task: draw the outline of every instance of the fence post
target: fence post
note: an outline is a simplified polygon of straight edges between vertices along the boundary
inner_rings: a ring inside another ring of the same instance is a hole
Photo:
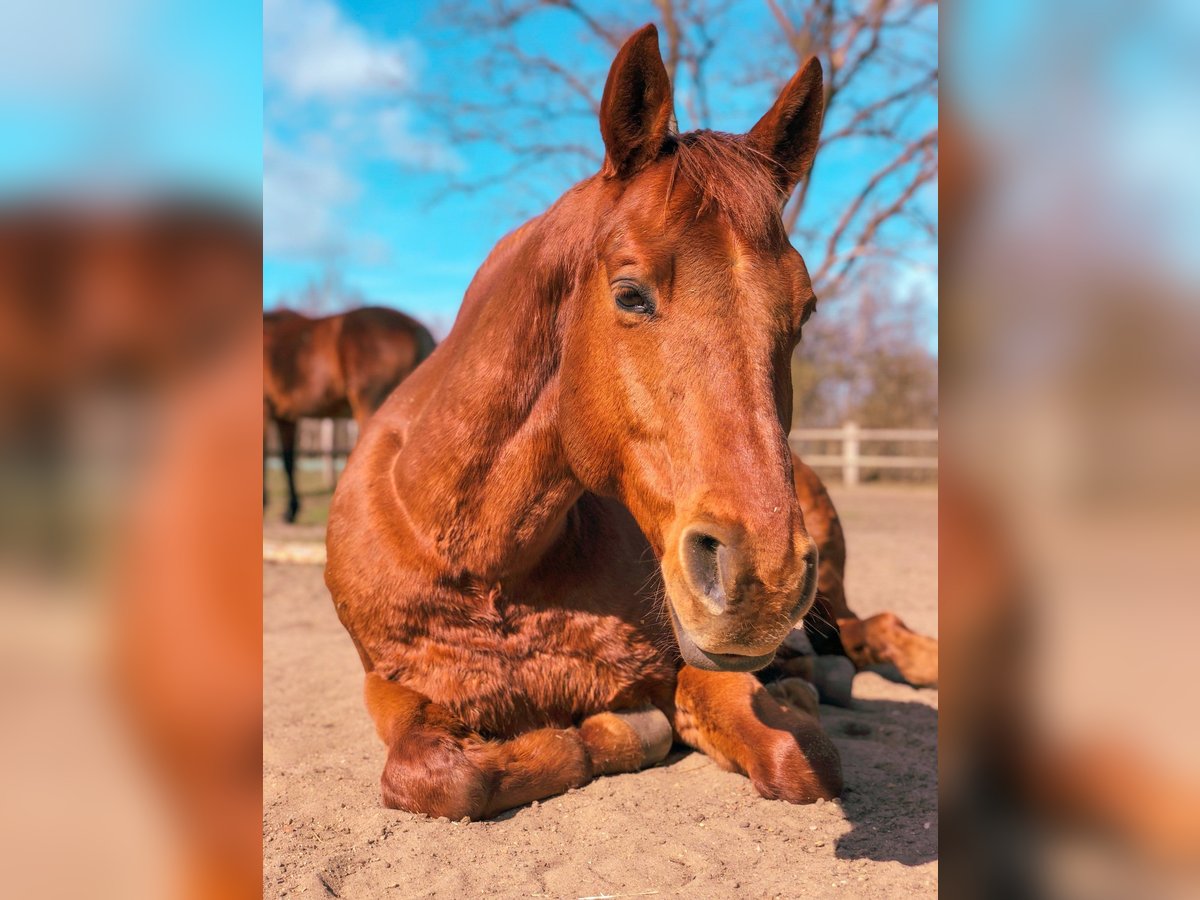
[[[320,439],[321,450],[323,459],[325,484],[328,488],[333,488],[335,484],[335,421],[331,418],[321,419]]]
[[[843,429],[843,483],[848,486],[858,485],[860,472],[859,467],[860,443],[859,426],[854,422],[846,422]]]

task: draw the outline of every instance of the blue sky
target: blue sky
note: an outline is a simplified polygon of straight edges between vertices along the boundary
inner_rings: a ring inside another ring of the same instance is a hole
[[[584,171],[467,194],[453,194],[433,203],[450,179],[470,179],[503,169],[510,160],[498,145],[451,145],[419,95],[448,87],[477,101],[488,101],[490,86],[478,73],[479,44],[465,40],[437,15],[436,3],[385,3],[354,0],[267,0],[265,7],[264,234],[264,301],[268,307],[330,270],[371,301],[396,306],[425,318],[443,334],[454,317],[471,276],[500,236],[546,205]],[[582,41],[578,27],[568,16],[551,13],[524,22],[512,37],[532,52],[547,52],[603,80],[611,50]],[[774,85],[735,86],[745,62],[732,58],[713,80],[714,127],[732,131],[747,130],[774,100]],[[884,160],[868,146],[849,146],[820,160],[820,187],[806,213],[819,221],[833,221],[845,204],[838,185],[851,186]],[[763,3],[746,3],[725,23],[721,39],[749,46],[775,28]],[[936,299],[935,249],[919,254],[918,265],[897,271],[897,283]],[[596,122],[561,120],[546,135],[601,145]],[[690,127],[681,95],[688,85],[677,86],[677,106],[683,129]],[[639,16],[633,4],[613,4],[626,18]],[[937,116],[931,103],[922,113],[927,128]],[[925,203],[936,217],[936,194],[929,190]],[[654,18],[648,3],[643,20]]]
[[[0,196],[63,190],[83,185],[94,190],[143,192],[183,186],[258,206],[261,191],[262,73],[261,17],[256,4],[242,0],[176,0],[154,3],[144,0],[40,0],[36,3],[0,3]]]
[[[36,4],[0,4],[0,195],[85,187],[140,191],[184,187],[264,205],[264,302],[269,306],[331,270],[370,301],[401,307],[427,320],[439,334],[449,327],[471,276],[500,236],[546,204],[587,171],[557,172],[431,203],[452,178],[472,179],[504,169],[511,160],[497,144],[453,145],[423,95],[445,89],[483,103],[497,102],[493,87],[479,70],[480,42],[464,39],[445,18],[446,3],[366,0],[265,0],[262,15],[253,0],[111,0],[101,6],[89,0],[43,0]],[[776,87],[764,81],[741,86],[748,59],[767,59],[773,49],[760,43],[778,30],[763,3],[746,0],[721,25],[720,40],[754,52],[720,54],[714,64],[713,127],[744,132],[773,101]],[[586,40],[570,16],[555,11],[523,22],[511,35],[523,48],[561,58],[601,86],[612,50]],[[820,157],[807,221],[819,228],[839,216],[854,185],[886,158],[869,145],[849,145]],[[935,249],[929,247],[894,274],[899,291],[918,290],[936,303]],[[568,139],[601,150],[597,124],[591,117],[546,123],[546,140]],[[650,2],[612,3],[632,28],[655,18]],[[680,125],[691,128],[685,103],[690,87],[682,78],[676,90]],[[779,60],[778,82],[790,76],[794,60]],[[930,103],[919,117],[932,125],[936,111]],[[936,194],[928,191],[925,204],[936,215]],[[813,247],[798,247],[816,265]]]

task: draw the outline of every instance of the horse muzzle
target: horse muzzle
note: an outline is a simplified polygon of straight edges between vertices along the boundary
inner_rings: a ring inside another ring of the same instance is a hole
[[[816,590],[817,554],[815,544],[802,530],[792,537],[794,550],[768,570],[768,579],[759,574],[763,567],[738,529],[724,528],[711,522],[697,522],[681,530],[676,551],[667,558],[664,573],[673,629],[685,663],[705,670],[754,671],[770,663],[778,646],[813,603]]]

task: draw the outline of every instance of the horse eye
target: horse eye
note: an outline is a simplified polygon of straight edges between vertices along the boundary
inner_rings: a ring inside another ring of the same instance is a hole
[[[653,305],[644,292],[638,287],[631,285],[618,285],[615,290],[614,298],[619,307],[626,311],[645,314],[653,311]]]

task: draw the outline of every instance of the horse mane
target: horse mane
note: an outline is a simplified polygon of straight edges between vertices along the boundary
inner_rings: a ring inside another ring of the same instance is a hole
[[[696,218],[713,208],[726,217],[738,232],[753,240],[777,237],[781,227],[779,212],[779,194],[773,175],[774,161],[749,143],[746,136],[707,130],[701,130],[668,137],[664,152],[673,156],[673,165],[665,201],[669,208],[677,187],[684,186],[696,204]]]

